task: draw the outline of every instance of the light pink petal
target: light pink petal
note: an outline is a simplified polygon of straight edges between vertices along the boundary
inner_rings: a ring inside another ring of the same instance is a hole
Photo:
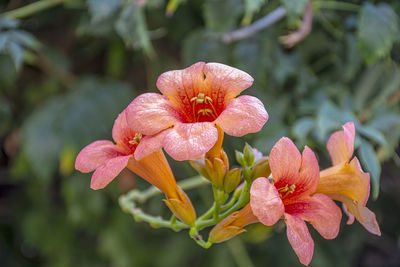
[[[314,242],[304,221],[296,216],[293,216],[289,214],[285,213],[285,220],[287,227],[287,235],[289,242],[294,250],[299,259],[301,263],[307,266],[311,262],[313,254],[314,248]]]
[[[127,122],[132,129],[145,135],[153,135],[158,133],[165,129],[169,128],[180,122],[180,117],[179,113],[171,106],[166,97],[159,94],[153,93],[145,93],[135,98],[126,109]]]
[[[349,122],[342,126],[345,131],[338,131],[332,134],[327,143],[327,148],[332,160],[333,165],[339,164],[343,162],[348,162],[351,158],[353,154],[354,149],[355,129],[353,122]]]
[[[245,95],[231,100],[223,112],[219,116],[215,121],[216,124],[220,126],[223,131],[230,135],[235,136],[241,136],[245,135],[249,133],[254,133],[260,131],[263,126],[268,120],[268,114],[260,100],[252,96]]]
[[[250,203],[253,214],[257,217],[259,221],[265,225],[270,226],[274,224],[283,216],[285,209],[281,199],[280,200],[279,194],[275,186],[271,184],[267,178],[261,177],[255,180],[252,184],[250,192]]]
[[[301,154],[297,148],[294,144],[290,139],[286,137],[282,137],[274,146],[271,151],[269,157],[269,161],[273,179],[277,188],[287,185],[292,185],[299,175],[299,170],[301,166],[302,162]]]
[[[315,192],[318,186],[319,179],[320,175],[318,162],[314,153],[309,147],[305,146],[302,155],[302,160],[300,170],[300,174],[297,180],[293,182],[296,184],[296,197],[298,198],[305,195],[309,195]]]
[[[161,149],[163,147],[163,143],[165,136],[173,129],[167,129],[155,135],[150,136],[146,136],[142,138],[136,149],[134,153],[135,159],[136,160],[138,161],[149,155],[157,150]]]
[[[120,154],[116,147],[111,141],[105,140],[100,140],[92,143],[83,148],[78,155],[75,162],[75,169],[81,172],[86,173],[90,172],[102,165],[107,161],[114,157],[118,156]]]
[[[216,142],[218,138],[218,132],[216,128],[213,123],[205,122],[200,123],[184,123],[176,125],[164,138],[164,149],[170,156],[176,160],[190,160],[195,159],[200,157],[211,149]]]
[[[120,113],[115,121],[113,126],[112,133],[113,140],[117,143],[123,142],[124,138],[128,136],[133,136],[135,135],[133,130],[128,126],[126,115],[126,110],[125,110]]]
[[[126,166],[128,162],[131,155],[127,155],[129,156],[121,156],[113,158],[109,160],[103,165],[96,169],[92,176],[91,183],[91,188],[95,190],[101,189],[108,185]]]
[[[244,90],[251,86],[254,80],[250,75],[245,72],[240,70],[223,64],[217,63],[207,63],[204,68],[204,73],[208,84],[210,88],[213,88],[212,97],[213,99],[217,99],[221,96],[224,97],[224,103],[225,105],[232,99],[238,95]],[[214,89],[218,88],[218,90]]]
[[[327,196],[323,194],[316,194],[311,197],[304,198],[300,201],[285,206],[286,213],[296,216],[303,220],[310,222],[317,231],[326,239],[331,239],[335,238],[338,234],[340,228],[340,224],[342,216],[341,210],[334,202],[334,201]]]

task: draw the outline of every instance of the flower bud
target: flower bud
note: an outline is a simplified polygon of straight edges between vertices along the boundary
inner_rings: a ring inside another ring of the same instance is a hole
[[[190,165],[201,175],[207,179],[211,181],[211,179],[208,174],[205,163],[206,162],[202,159],[196,159],[198,160],[194,160],[190,161]]]
[[[254,162],[255,157],[253,149],[247,142],[243,150],[244,159],[247,164],[247,166],[251,166],[250,167],[254,164]]]
[[[236,160],[241,166],[246,166],[246,162],[245,162],[243,153],[239,152],[240,151],[235,150],[235,154]]]
[[[184,191],[178,186],[177,187],[177,194],[178,198],[168,198],[164,201],[174,215],[182,221],[190,226],[193,226],[196,220],[196,214],[193,206],[190,200]]]
[[[222,187],[223,185],[223,180],[226,173],[226,171],[224,163],[220,158],[214,158],[212,159],[207,159],[205,160],[207,173],[210,178],[210,179],[214,185],[218,187]]]
[[[231,170],[225,175],[224,182],[224,191],[228,193],[230,193],[234,190],[236,189],[240,182],[241,178],[241,171],[239,168],[235,168]]]
[[[267,158],[265,157],[256,162],[256,163],[253,168],[252,174],[252,178],[253,180],[259,177],[269,177],[271,173],[271,171],[269,163]]]
[[[259,221],[253,214],[251,210],[250,204],[247,204],[244,208],[240,210],[233,213],[223,220],[216,225],[211,231],[209,237],[209,241],[213,243],[219,243],[228,240],[245,231],[247,231],[242,227]]]
[[[244,185],[244,183],[241,183],[235,190],[233,196],[235,199],[238,199],[240,196],[242,192]]]

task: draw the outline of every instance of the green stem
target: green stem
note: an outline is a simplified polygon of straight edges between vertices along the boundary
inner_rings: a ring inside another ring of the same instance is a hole
[[[352,11],[357,12],[360,10],[360,6],[355,4],[345,2],[333,1],[315,1],[313,4],[314,8],[318,9],[322,8],[323,9],[333,9],[347,11]]]
[[[13,10],[3,13],[3,15],[9,18],[19,19],[32,15],[36,13],[52,7],[67,1],[68,0],[41,0]]]
[[[216,205],[215,202],[214,202],[210,209],[206,211],[203,215],[198,218],[199,221],[208,219],[210,217],[213,215],[215,208]]]
[[[157,217],[155,216],[149,215],[143,212],[140,208],[136,208],[135,203],[131,201],[128,197],[122,195],[119,199],[119,203],[121,207],[124,212],[132,214],[135,220],[139,222],[142,221],[149,223],[152,227],[156,228],[163,227],[172,229],[176,231],[189,228],[189,226],[185,224],[178,221],[170,220],[165,220],[158,216]]]
[[[232,197],[228,203],[220,207],[222,208],[219,210],[224,211],[225,211],[231,207],[237,200],[237,198],[233,196]]]
[[[126,196],[129,200],[137,202],[142,203],[146,202],[149,199],[157,195],[162,193],[159,189],[153,186],[152,186],[147,189],[143,191],[138,191],[140,190],[135,189],[126,194]],[[186,179],[179,183],[177,184],[184,190],[189,190],[204,185],[209,184],[209,181],[200,175],[199,175]]]

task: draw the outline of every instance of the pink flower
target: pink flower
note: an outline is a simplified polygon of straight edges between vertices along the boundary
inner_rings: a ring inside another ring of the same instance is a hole
[[[328,141],[327,146],[328,151],[331,157],[333,166],[320,172],[320,179],[317,192],[325,194],[335,200],[343,202],[344,210],[349,216],[348,224],[352,224],[355,218],[370,232],[377,235],[381,235],[378,223],[376,220],[375,214],[366,207],[370,191],[370,177],[369,173],[364,173],[356,156],[352,159],[354,149],[355,129],[353,122],[349,122],[343,125],[343,131],[338,131],[332,134]]]
[[[81,172],[86,173],[94,171],[91,182],[91,188],[95,190],[104,188],[126,167],[158,188],[165,193],[167,199],[165,201],[172,212],[182,221],[190,225],[194,224],[196,217],[195,212],[190,200],[181,188],[177,184],[174,176],[164,154],[161,149],[153,150],[144,157],[140,160],[135,160],[133,156],[137,151],[145,151],[150,148],[141,142],[143,136],[139,133],[135,132],[127,123],[126,116],[126,109],[118,117],[115,122],[112,131],[112,136],[116,144],[107,140],[96,141],[83,148],[76,158],[75,168]]]
[[[158,78],[157,86],[163,95],[155,93],[146,93],[139,96],[128,106],[127,120],[134,129],[148,136],[144,138],[146,145],[156,149],[163,147],[167,153],[177,160],[189,160],[201,157],[215,145],[218,139],[218,128],[231,136],[241,136],[259,131],[268,119],[268,115],[261,101],[254,97],[245,95],[234,98],[253,83],[253,78],[245,72],[222,64],[199,62],[185,69],[165,72]],[[136,153],[135,158],[139,160],[148,154],[144,152]]]
[[[262,177],[258,178],[253,182],[250,193],[250,203],[253,213],[262,224],[269,226],[274,224],[283,216],[287,226],[287,235],[290,243],[302,264],[307,265],[311,262],[314,248],[314,242],[304,221],[308,221],[325,239],[332,239],[336,237],[339,231],[341,216],[341,211],[331,199],[323,194],[313,194],[318,186],[319,174],[319,168],[317,160],[311,149],[306,146],[302,155],[291,140],[284,137],[277,142],[271,151],[269,157],[269,161],[273,180],[273,184],[266,178]]]

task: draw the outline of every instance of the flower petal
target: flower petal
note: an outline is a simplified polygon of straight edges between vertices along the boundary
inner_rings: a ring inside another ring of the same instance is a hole
[[[215,121],[216,124],[220,126],[223,131],[230,135],[235,136],[241,136],[245,135],[249,133],[254,133],[260,131],[263,126],[268,120],[268,114],[260,100],[252,96],[247,96],[245,95],[231,100],[225,109]]]
[[[230,100],[234,98],[238,95],[243,91],[252,85],[254,80],[250,75],[245,72],[240,70],[223,64],[217,63],[207,63],[204,68],[204,73],[208,84],[208,88],[212,88],[212,93],[210,92],[212,98],[217,100],[220,96],[224,97],[224,104],[226,105]],[[214,89],[218,88],[218,90]]]
[[[314,153],[309,147],[305,146],[302,155],[302,160],[300,170],[300,174],[298,180],[295,182],[296,186],[295,196],[298,198],[305,195],[309,195],[315,192],[318,186],[320,172],[319,171],[319,167],[318,162]]]
[[[137,132],[141,133],[145,135],[152,135],[156,134],[165,129],[172,127],[180,121],[180,116],[178,112],[170,105],[167,98],[159,94],[153,93],[145,93],[135,98],[129,105],[126,110],[127,121],[130,127]]]
[[[355,129],[353,122],[349,122],[342,126],[345,131],[338,131],[332,134],[327,143],[327,148],[332,160],[333,165],[341,164],[339,163],[344,162],[348,162],[351,158],[353,154],[354,149]]]
[[[86,173],[90,172],[94,170],[105,163],[112,158],[117,156],[120,154],[115,145],[111,141],[105,140],[100,140],[92,143],[83,148],[78,155],[75,162],[75,169],[81,172]]]
[[[136,148],[135,153],[134,151],[135,160],[140,160],[149,155],[157,150],[161,149],[163,146],[163,141],[165,137],[172,129],[167,129],[155,135],[142,137],[142,139]]]
[[[126,116],[126,112],[125,110],[120,113],[115,121],[113,126],[112,133],[113,140],[117,143],[123,139],[124,137],[125,130],[129,128],[127,123]]]
[[[289,242],[294,250],[299,259],[301,263],[307,266],[311,262],[313,254],[314,248],[314,242],[309,232],[305,222],[301,219],[295,216],[285,213],[285,220],[287,227],[287,235]]]
[[[96,169],[92,176],[91,183],[91,188],[95,190],[101,189],[108,185],[127,165],[128,162],[131,155],[126,155],[128,156],[121,156],[113,158],[109,160],[103,165]]]
[[[354,217],[362,224],[365,229],[371,233],[376,235],[381,236],[381,234],[379,226],[374,213],[366,207],[363,205],[359,203],[355,203],[350,199],[346,198],[348,199],[343,199],[344,206],[349,214],[350,215],[347,224],[352,224],[354,221]]]
[[[176,125],[164,138],[164,149],[170,156],[176,160],[191,160],[200,157],[204,154],[211,149],[216,142],[218,138],[218,132],[216,128],[213,123],[205,122],[200,123],[184,123]]]
[[[298,173],[302,163],[301,155],[299,151],[292,141],[286,137],[282,137],[274,146],[271,151],[269,157],[269,161],[272,174],[275,185],[278,189],[282,185],[282,186],[294,184],[297,179]]]
[[[316,194],[311,197],[305,198],[300,201],[290,204],[285,206],[285,212],[298,217],[303,220],[310,222],[319,233],[326,239],[332,239],[336,237],[339,232],[342,215],[340,208],[327,196],[323,194]]]
[[[346,163],[340,164],[324,170],[320,172],[320,180],[316,192],[328,195],[332,198],[336,200],[342,201],[342,197],[346,197],[360,204],[365,206],[369,197],[370,185],[370,178],[369,173],[364,173],[356,156],[352,161],[348,164]]]
[[[277,190],[274,185],[271,184],[267,178],[261,177],[255,180],[252,184],[250,192],[250,203],[253,214],[257,217],[259,221],[265,225],[270,226],[276,223],[282,216],[284,214],[285,208],[280,198]]]
[[[194,97],[197,96],[199,92],[204,92],[205,85],[204,78],[204,73],[203,71],[205,63],[203,62],[199,62],[194,64],[187,68],[180,70],[174,70],[166,72],[160,75],[157,81],[157,87],[168,99],[172,104],[175,107],[179,110],[186,110],[184,109],[191,106],[190,100]]]

